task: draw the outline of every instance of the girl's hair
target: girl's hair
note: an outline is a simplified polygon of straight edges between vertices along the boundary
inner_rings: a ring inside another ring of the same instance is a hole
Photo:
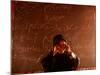
[[[64,36],[60,34],[59,34],[55,36],[54,36],[53,41],[53,45],[54,47],[57,43],[58,45],[60,41],[66,41],[64,38]]]

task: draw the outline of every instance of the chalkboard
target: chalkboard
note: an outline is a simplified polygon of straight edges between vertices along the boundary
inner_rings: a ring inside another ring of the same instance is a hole
[[[11,29],[12,35],[12,72],[15,73],[26,73],[43,72],[43,70],[40,62],[43,57],[47,55],[50,50],[52,50],[52,41],[53,37],[57,34],[61,34],[65,36],[66,39],[71,47],[71,48],[80,58],[81,62],[79,68],[95,67],[96,66],[95,57],[96,48],[95,47],[95,31],[96,31],[95,27],[96,23],[95,22],[96,18],[95,17],[96,11],[96,7],[94,6],[84,5],[80,5],[62,4],[48,3],[30,2],[12,1],[13,10],[12,19],[12,31]]]

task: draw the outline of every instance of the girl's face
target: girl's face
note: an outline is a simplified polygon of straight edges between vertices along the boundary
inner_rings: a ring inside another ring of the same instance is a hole
[[[66,49],[67,51],[68,47],[68,46],[66,42],[64,41],[60,41],[56,46],[56,50],[58,50],[60,52],[64,51]]]

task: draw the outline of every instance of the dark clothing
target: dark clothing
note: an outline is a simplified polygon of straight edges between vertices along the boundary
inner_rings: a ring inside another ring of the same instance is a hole
[[[52,72],[63,71],[67,71],[76,70],[77,67],[79,63],[79,58],[74,55],[74,57],[71,52],[70,54],[67,52],[62,53],[64,54],[60,54],[58,53],[53,56],[53,52],[51,52],[46,56],[48,57],[45,57],[42,61],[42,65],[45,72]]]

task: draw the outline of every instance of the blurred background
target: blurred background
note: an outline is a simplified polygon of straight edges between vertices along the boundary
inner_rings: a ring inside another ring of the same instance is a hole
[[[72,51],[80,58],[80,62],[79,69],[81,70],[85,68],[91,69],[92,68],[96,67],[96,6],[88,5],[81,5],[63,4],[47,3],[31,2],[13,1],[12,2],[12,15],[11,13],[12,19],[12,25],[11,29],[12,35],[11,41],[12,39],[12,50],[11,48],[12,54],[12,64],[11,62],[12,68],[12,73],[36,73],[43,72],[43,69],[40,62],[43,57],[45,57],[52,48],[52,41],[53,37],[57,34],[61,34],[65,36],[66,39],[71,47]]]

